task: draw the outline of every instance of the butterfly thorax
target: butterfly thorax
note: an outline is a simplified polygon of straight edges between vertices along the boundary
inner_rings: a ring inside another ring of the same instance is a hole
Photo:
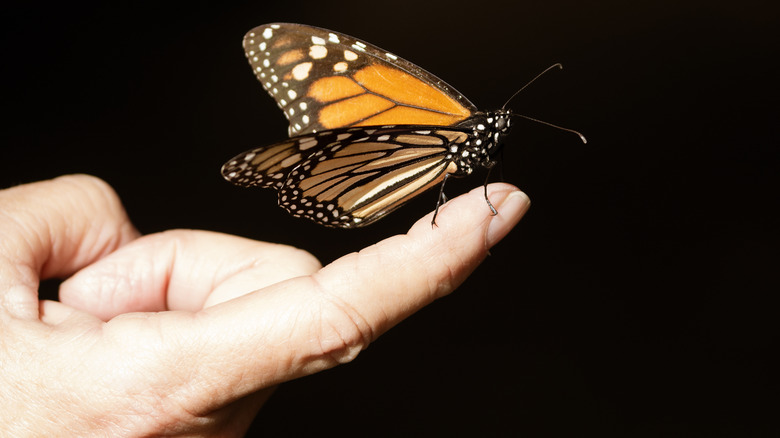
[[[494,111],[477,113],[458,125],[459,128],[469,128],[471,132],[468,139],[458,147],[451,147],[449,158],[457,163],[458,169],[452,176],[464,176],[470,174],[475,167],[492,167],[497,153],[501,146],[503,140],[509,133],[511,126],[511,113],[507,110],[502,109]]]

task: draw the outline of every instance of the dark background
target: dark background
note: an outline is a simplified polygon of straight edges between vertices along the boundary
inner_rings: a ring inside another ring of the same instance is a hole
[[[379,339],[353,363],[283,385],[257,417],[251,433],[282,436],[335,432],[343,436],[447,435],[590,436],[778,436],[778,363],[769,359],[778,347],[777,267],[778,97],[776,92],[779,20],[771,2],[654,1],[394,2],[256,0],[252,2],[193,2],[31,3],[4,8],[2,32],[2,148],[0,154],[0,188],[80,171],[100,176],[116,188],[136,226],[146,234],[173,228],[209,229],[302,247],[326,262],[404,230],[435,205],[432,192],[365,230],[332,230],[292,218],[277,206],[274,191],[237,189],[220,178],[220,164],[243,150],[285,138],[285,119],[251,74],[240,45],[244,33],[256,25],[279,20],[312,24],[347,33],[391,51],[442,77],[483,109],[497,108],[532,76],[556,61],[566,68],[546,76],[513,101],[512,110],[582,131],[590,141],[584,146],[573,135],[518,119],[504,153],[504,180],[523,188],[534,201],[529,214],[456,293],[431,305]],[[482,174],[447,187],[451,196],[482,184]]]

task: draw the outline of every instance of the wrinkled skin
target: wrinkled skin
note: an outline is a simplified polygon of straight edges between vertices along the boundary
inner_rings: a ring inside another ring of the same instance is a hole
[[[528,208],[528,198],[511,185],[494,184],[489,187],[490,199],[500,214],[491,217],[480,188],[449,202],[440,209],[435,229],[428,214],[403,235],[394,236],[322,267],[311,254],[295,248],[206,231],[174,230],[143,236],[134,229],[113,189],[95,177],[75,175],[0,190],[0,436],[241,436],[277,384],[348,362],[382,333],[427,304],[455,290],[485,257],[489,248],[506,235]],[[68,278],[60,287],[60,302],[38,300],[38,280],[53,277]]]

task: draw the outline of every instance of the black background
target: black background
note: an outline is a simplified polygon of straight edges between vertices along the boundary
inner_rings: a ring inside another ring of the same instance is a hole
[[[283,385],[257,417],[251,432],[279,436],[334,432],[344,436],[448,435],[589,436],[777,436],[777,363],[770,358],[778,346],[777,268],[778,98],[776,94],[779,16],[770,2],[655,1],[393,2],[260,0],[251,2],[37,3],[5,7],[2,31],[3,116],[0,188],[80,171],[101,177],[116,188],[136,226],[146,234],[173,228],[209,229],[302,247],[326,262],[406,229],[436,203],[432,192],[365,230],[330,230],[291,217],[277,207],[273,191],[236,189],[219,177],[220,164],[243,150],[285,138],[284,118],[251,74],[240,46],[243,34],[256,25],[277,21],[302,22],[343,32],[390,50],[443,78],[483,109],[497,108],[531,77],[555,61],[564,63],[564,71],[550,73],[513,101],[512,110],[582,131],[590,141],[584,146],[573,135],[518,119],[504,153],[504,180],[525,189],[534,203],[527,216],[456,293],[429,306],[379,339],[353,363]],[[480,175],[447,187],[450,196],[482,184]]]

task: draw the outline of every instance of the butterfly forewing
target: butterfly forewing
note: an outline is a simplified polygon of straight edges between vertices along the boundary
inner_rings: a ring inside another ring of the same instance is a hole
[[[409,124],[451,126],[466,119],[477,111],[473,104],[442,80],[409,62],[377,47],[340,33],[305,25],[280,23],[260,26],[247,33],[244,39],[244,49],[254,73],[265,89],[275,100],[290,122],[289,135],[293,136],[353,126],[373,126]]]

